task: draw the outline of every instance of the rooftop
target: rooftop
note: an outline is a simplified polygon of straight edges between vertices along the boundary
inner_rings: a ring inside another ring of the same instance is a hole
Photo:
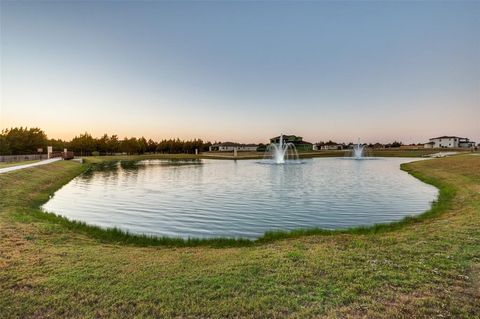
[[[211,146],[248,146],[255,147],[258,145],[256,144],[245,144],[233,142],[221,142],[223,143],[218,143]]]
[[[302,139],[302,137],[301,136],[291,135],[282,135],[284,140],[289,139]],[[279,139],[281,136],[280,135],[272,138],[270,139]]]
[[[320,142],[315,144],[318,145],[326,145],[330,146],[335,145],[342,145],[341,143],[337,143],[332,141],[327,141],[329,142]]]
[[[430,138],[430,140],[436,139],[449,138],[459,138],[459,139],[463,137],[453,136],[440,136],[438,137]]]

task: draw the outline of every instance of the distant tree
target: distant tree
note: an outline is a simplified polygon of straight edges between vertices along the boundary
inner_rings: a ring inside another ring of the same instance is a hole
[[[146,152],[179,153],[195,153],[195,150],[202,151],[207,151],[212,144],[211,142],[204,142],[200,139],[187,140],[173,139],[163,140],[158,143],[152,139],[146,140],[145,137],[138,138],[132,137],[119,140],[117,135],[108,136],[106,133],[99,138],[95,138],[87,132],[74,137],[71,141],[67,141],[59,139],[48,139],[45,133],[40,128],[26,128],[20,127],[3,130],[0,133],[0,154],[4,155],[15,154],[26,154],[37,153],[37,149],[41,148],[46,152],[46,146],[53,146],[54,150],[62,150],[66,148],[73,151],[80,156],[89,155],[93,152],[101,154],[110,154],[120,152],[124,152],[130,154],[142,154]]]
[[[89,155],[94,151],[96,151],[97,142],[91,135],[86,132],[84,134],[80,134],[79,137],[75,136],[70,143],[70,147],[75,153],[79,153],[81,156],[85,155]]]
[[[209,151],[210,146],[212,146],[212,144],[209,140],[208,142],[202,143],[202,145],[199,151],[205,152],[203,151]]]
[[[7,139],[3,132],[3,130],[0,134],[0,155],[10,155],[11,153]]]
[[[140,147],[138,141],[135,137],[129,138],[125,137],[120,143],[120,151],[129,154],[135,154],[139,152]]]
[[[108,144],[110,139],[107,134],[104,134],[102,137],[96,140],[96,150],[101,154],[107,154],[108,152]]]
[[[63,151],[63,149],[67,148],[68,150],[69,146],[69,142],[65,141],[61,139],[49,139],[47,143],[49,145],[47,146],[52,146],[53,150]],[[43,151],[46,152],[46,151],[45,147]]]
[[[120,146],[120,142],[117,135],[113,135],[108,139],[107,144],[107,153],[111,154],[119,152]]]
[[[41,129],[37,128],[30,128],[16,127],[8,129],[2,131],[1,152],[7,154],[19,155],[20,154],[28,154],[37,153],[37,148],[45,148],[47,145],[47,136]]]
[[[142,154],[146,152],[147,151],[148,143],[146,139],[142,136],[141,138],[137,140],[138,146],[137,153]]]
[[[260,143],[259,145],[258,143],[257,151],[260,152],[265,152],[267,148],[267,145],[266,145],[262,143]]]
[[[403,144],[402,142],[394,141],[395,142],[391,143],[391,147],[399,147],[403,145]]]
[[[157,149],[157,145],[158,146],[156,142],[151,139],[149,139],[147,143],[147,146],[146,151],[150,153],[155,153]]]

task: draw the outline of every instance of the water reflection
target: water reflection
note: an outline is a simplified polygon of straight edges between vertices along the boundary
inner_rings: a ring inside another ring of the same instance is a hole
[[[104,163],[76,178],[59,190],[51,200],[44,205],[44,209],[70,218],[105,227],[117,227],[136,233],[182,237],[238,237],[255,238],[272,229],[292,229],[302,227],[320,227],[333,229],[398,220],[408,215],[418,214],[428,209],[431,201],[435,199],[437,193],[436,189],[419,181],[399,170],[399,165],[409,160],[392,158],[373,161],[344,161],[339,158],[305,160],[301,165],[262,165],[255,161],[201,160],[167,160],[125,161]]]

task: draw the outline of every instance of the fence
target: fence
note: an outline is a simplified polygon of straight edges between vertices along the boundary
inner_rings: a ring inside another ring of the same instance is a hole
[[[73,159],[74,157],[74,152],[71,151],[63,152],[60,151],[50,152],[50,158],[60,157],[67,160],[69,159]]]
[[[29,155],[0,155],[0,162],[17,162],[21,161],[40,160],[47,159],[49,155],[45,154],[31,154]]]

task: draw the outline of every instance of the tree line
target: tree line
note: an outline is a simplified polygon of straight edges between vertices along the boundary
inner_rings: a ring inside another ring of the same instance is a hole
[[[69,141],[58,139],[49,139],[43,130],[39,128],[15,127],[16,128],[5,129],[0,132],[0,155],[16,155],[27,154],[46,153],[48,146],[52,146],[55,151],[63,151],[65,148],[74,152],[78,155],[105,155],[119,153],[133,154],[156,153],[194,153],[197,148],[199,152],[207,151],[211,143],[209,142],[204,142],[200,139],[187,140],[173,139],[165,139],[158,142],[151,139],[131,137],[126,137],[121,139],[116,135],[111,135],[105,134],[99,138],[95,138],[90,134],[86,132],[75,137]]]
[[[383,143],[362,143],[362,145],[364,145],[369,148],[374,148],[378,147],[387,148],[397,148],[403,145],[405,145],[400,141],[395,141],[391,143],[381,144]],[[348,143],[338,143],[331,140],[325,142],[322,141],[320,142],[315,143],[320,146],[325,145],[340,145],[344,147],[342,148],[353,148],[353,147],[356,143],[351,142],[347,144]],[[416,145],[424,145],[420,143]]]

